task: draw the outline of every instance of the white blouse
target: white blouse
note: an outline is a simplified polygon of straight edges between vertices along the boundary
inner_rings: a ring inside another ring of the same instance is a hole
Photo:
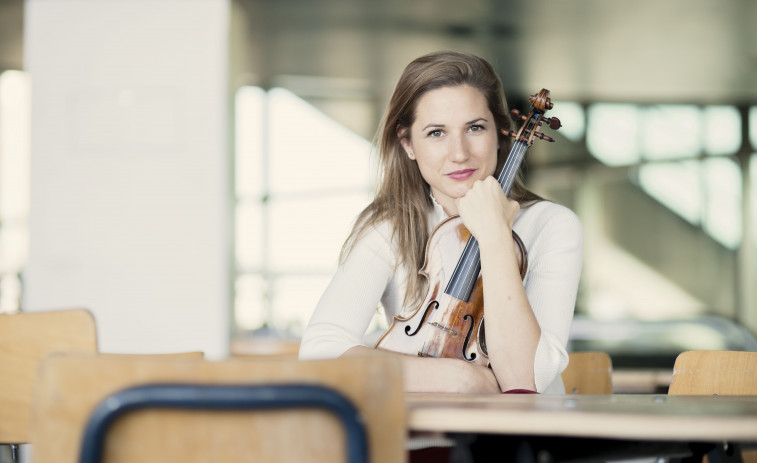
[[[537,391],[544,393],[565,393],[560,374],[568,364],[568,357],[566,349],[576,298],[582,260],[582,228],[579,218],[569,209],[548,201],[541,201],[520,210],[512,227],[527,248],[528,268],[523,281],[528,299],[541,330],[541,336],[535,355],[534,372]],[[336,358],[355,345],[366,345],[363,338],[381,302],[389,326],[394,315],[409,317],[418,307],[403,307],[405,285],[412,273],[404,266],[397,267],[398,253],[391,239],[391,225],[385,222],[365,232],[339,267],[317,305],[301,341],[300,359]],[[447,217],[440,205],[436,204],[429,216],[430,231]]]

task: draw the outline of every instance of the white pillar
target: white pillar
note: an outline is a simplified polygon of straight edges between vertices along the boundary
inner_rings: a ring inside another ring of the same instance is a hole
[[[131,353],[202,350],[210,357],[225,356],[229,344],[231,244],[230,218],[231,196],[228,115],[228,0],[56,0],[27,0],[25,14],[25,66],[30,75],[32,88],[30,242],[24,310],[39,310],[84,307],[95,313],[101,351]]]

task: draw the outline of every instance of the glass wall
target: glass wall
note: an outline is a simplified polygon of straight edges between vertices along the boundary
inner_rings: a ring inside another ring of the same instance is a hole
[[[738,299],[734,295],[737,254],[743,240],[745,227],[744,164],[740,154],[745,136],[755,140],[754,108],[750,113],[750,135],[742,133],[744,125],[741,109],[725,105],[657,105],[561,102],[549,113],[563,121],[559,142],[580,146],[606,169],[623,172],[618,183],[593,189],[589,195],[602,204],[594,209],[581,204],[581,185],[569,182],[562,197],[553,184],[547,196],[576,209],[588,229],[596,219],[610,224],[602,241],[585,243],[587,276],[582,282],[578,311],[605,317],[625,316],[655,319],[709,313],[734,316]],[[369,143],[288,90],[245,87],[237,93],[237,269],[235,315],[239,331],[269,330],[295,337],[300,335],[335,266],[340,247],[356,215],[371,199],[373,176]],[[596,183],[596,173],[580,163],[566,167],[575,173],[561,176],[588,179],[588,184]],[[702,297],[711,290],[701,281],[715,275],[728,281],[710,281],[728,296]],[[617,215],[595,219],[612,207]],[[608,283],[607,274],[612,273],[622,284]],[[703,262],[711,268],[706,271],[697,268]],[[308,230],[306,243],[302,241],[304,226]],[[622,204],[630,193],[634,202]],[[753,185],[756,168],[750,168]],[[540,161],[548,170],[550,161]]]

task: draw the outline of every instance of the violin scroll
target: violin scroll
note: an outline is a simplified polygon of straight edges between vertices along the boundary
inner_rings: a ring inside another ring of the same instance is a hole
[[[550,99],[550,92],[546,89],[541,89],[538,94],[529,96],[529,100],[534,108],[537,112],[543,113],[553,108],[553,104]]]
[[[542,89],[538,94],[530,96],[529,100],[533,109],[529,115],[522,114],[519,110],[515,109],[511,110],[511,117],[517,123],[524,121],[534,121],[531,124],[525,123],[518,132],[503,129],[502,133],[524,142],[530,145],[535,137],[551,142],[556,140],[536,130],[546,122],[552,130],[557,130],[562,126],[560,121],[557,117],[548,118],[544,117],[544,113],[548,110],[553,108],[553,104],[550,99],[550,92],[546,89]]]

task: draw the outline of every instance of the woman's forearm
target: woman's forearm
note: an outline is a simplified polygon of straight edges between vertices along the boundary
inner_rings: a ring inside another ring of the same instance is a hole
[[[496,179],[490,177],[477,183],[456,204],[465,224],[478,241],[481,253],[481,271],[485,304],[484,311],[486,342],[491,367],[503,391],[511,389],[526,389],[535,390],[534,359],[541,333],[540,327],[532,310],[521,279],[512,236],[513,223],[521,206],[517,202],[508,200]]]
[[[500,234],[499,242],[491,242],[481,243],[482,249],[481,270],[484,287],[486,340],[491,367],[503,391],[510,389],[536,389],[534,375],[534,358],[541,334],[541,330],[532,310],[520,277],[512,237]]]
[[[343,356],[368,355],[393,355],[401,357],[405,388],[406,392],[441,392],[464,393],[499,393],[500,389],[494,374],[490,369],[461,360],[444,358],[417,357],[361,346],[355,346],[344,353]]]

